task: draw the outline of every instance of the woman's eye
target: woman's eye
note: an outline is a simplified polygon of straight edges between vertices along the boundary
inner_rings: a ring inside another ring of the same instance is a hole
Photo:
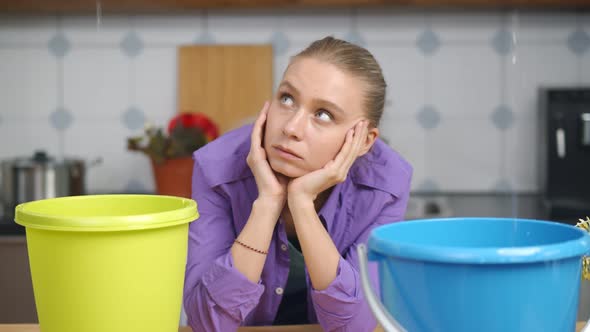
[[[281,94],[280,101],[281,103],[287,106],[293,106],[294,102],[292,97],[291,96],[287,94],[283,94],[282,96]]]
[[[321,110],[316,113],[316,117],[323,121],[329,121],[333,120],[333,118],[331,114],[327,111],[325,110]]]

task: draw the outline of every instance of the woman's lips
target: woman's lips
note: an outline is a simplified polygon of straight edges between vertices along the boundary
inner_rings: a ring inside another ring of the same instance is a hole
[[[273,148],[277,151],[278,155],[283,158],[293,160],[301,160],[302,158],[293,152],[292,151],[280,146],[274,146]]]

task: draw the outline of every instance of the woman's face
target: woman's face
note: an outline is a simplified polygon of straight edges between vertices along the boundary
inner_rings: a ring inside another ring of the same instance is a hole
[[[275,95],[271,101],[267,119],[264,137],[264,146],[270,164],[273,170],[288,177],[298,177],[321,168],[336,156],[343,144],[347,131],[362,119],[366,118],[362,106],[364,82],[342,71],[333,65],[313,58],[301,58],[294,61],[287,69]]]

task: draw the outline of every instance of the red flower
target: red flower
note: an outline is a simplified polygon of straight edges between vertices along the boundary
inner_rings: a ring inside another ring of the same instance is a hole
[[[184,128],[198,128],[203,131],[203,132],[207,138],[207,141],[211,141],[219,136],[219,131],[217,127],[206,115],[199,113],[192,113],[186,112],[179,114],[170,120],[168,127],[168,133],[171,133],[174,128],[180,123],[181,123]]]

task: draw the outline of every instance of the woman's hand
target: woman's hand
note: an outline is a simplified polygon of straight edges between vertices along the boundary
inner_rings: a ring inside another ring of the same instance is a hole
[[[251,147],[247,159],[247,163],[253,173],[258,189],[259,194],[258,198],[267,201],[280,204],[281,210],[286,200],[286,190],[288,179],[284,176],[273,171],[267,159],[266,153],[262,143],[263,132],[267,116],[270,103],[266,101],[254,124],[251,136]]]
[[[319,194],[333,186],[345,180],[348,174],[350,168],[362,150],[364,141],[368,133],[368,122],[364,120],[358,123],[347,132],[344,143],[340,151],[334,159],[330,161],[322,168],[290,181],[288,185],[288,198],[290,207],[300,202],[313,202]]]

